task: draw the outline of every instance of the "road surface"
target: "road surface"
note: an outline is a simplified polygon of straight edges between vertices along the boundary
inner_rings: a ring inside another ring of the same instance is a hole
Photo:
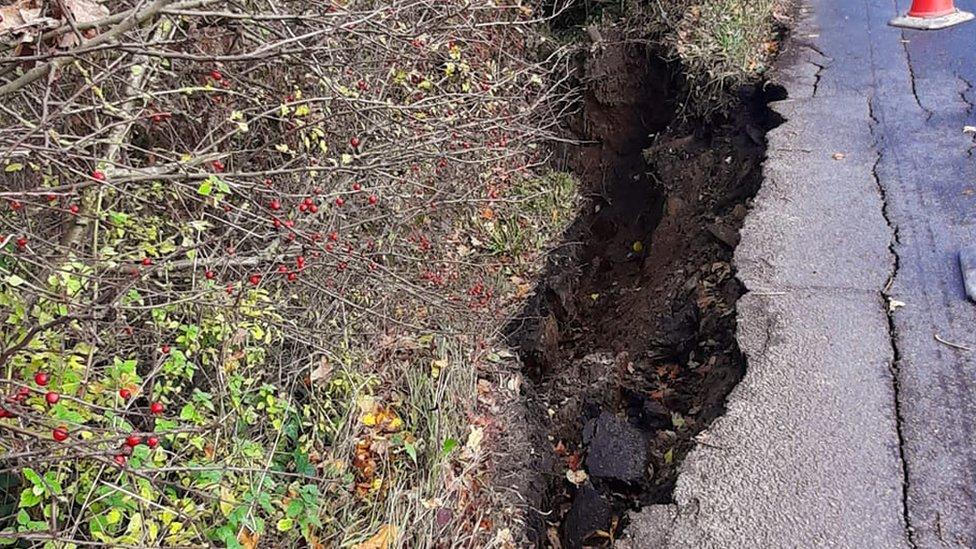
[[[728,413],[715,422],[683,465],[673,505],[652,507],[634,515],[622,546],[641,547],[976,547],[976,305],[967,301],[957,256],[961,246],[976,245],[976,136],[963,130],[976,122],[976,23],[940,31],[909,31],[888,27],[887,21],[910,6],[908,0],[807,0],[781,57],[776,80],[786,88],[789,98],[771,105],[786,121],[770,133],[764,184],[747,219],[736,255],[738,273],[750,292],[740,301],[738,339],[748,358],[748,373],[729,398]],[[976,11],[976,0],[956,0],[957,7]]]

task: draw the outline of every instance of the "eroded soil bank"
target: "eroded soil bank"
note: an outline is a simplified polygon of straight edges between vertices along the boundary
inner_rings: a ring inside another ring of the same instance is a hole
[[[566,148],[560,162],[580,178],[587,201],[578,220],[566,235],[565,245],[553,256],[536,298],[511,330],[530,378],[529,411],[539,422],[535,445],[542,474],[543,493],[527,495],[540,510],[532,527],[539,546],[575,547],[608,545],[625,527],[626,510],[670,501],[679,463],[694,444],[694,438],[723,412],[725,398],[744,373],[744,361],[735,343],[735,302],[744,293],[731,264],[739,229],[760,183],[766,130],[777,124],[765,107],[778,93],[760,86],[741,90],[739,105],[726,117],[707,123],[681,120],[681,74],[643,45],[607,43],[590,55],[584,69],[585,103],[571,130],[584,144]]]

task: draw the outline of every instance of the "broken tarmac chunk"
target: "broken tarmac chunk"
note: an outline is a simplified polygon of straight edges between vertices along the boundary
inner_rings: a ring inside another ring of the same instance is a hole
[[[970,247],[961,249],[959,257],[965,289],[968,296],[971,300],[976,301],[976,247]]]
[[[580,487],[566,516],[563,525],[563,537],[567,547],[571,549],[575,549],[583,547],[587,540],[597,532],[609,530],[611,519],[611,508],[609,502],[587,481]]]
[[[598,417],[589,421],[584,428],[583,439],[587,445],[586,470],[591,477],[609,479],[627,482],[640,481],[644,476],[648,458],[647,442],[643,433],[626,421],[604,410]]]

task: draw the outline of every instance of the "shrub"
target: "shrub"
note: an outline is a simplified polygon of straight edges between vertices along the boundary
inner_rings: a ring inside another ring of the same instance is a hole
[[[50,4],[21,0],[17,13],[0,23],[0,37],[19,65],[7,64],[0,86],[0,315],[0,389],[6,397],[0,427],[7,500],[0,526],[4,543],[74,541],[130,545],[325,546],[447,543],[491,535],[492,521],[478,510],[485,424],[476,400],[479,367],[500,359],[493,335],[526,293],[525,285],[547,243],[562,230],[576,207],[575,186],[563,176],[537,177],[558,118],[566,51],[556,47],[537,60],[543,39],[535,15],[527,5],[453,0],[320,2],[110,1],[103,8],[86,0]]]

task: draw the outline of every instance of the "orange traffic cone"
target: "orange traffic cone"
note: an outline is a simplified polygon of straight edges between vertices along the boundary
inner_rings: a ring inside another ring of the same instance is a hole
[[[954,5],[954,0],[913,0],[912,6],[906,15],[893,19],[889,24],[898,27],[926,30],[942,29],[974,19],[974,14],[956,9]]]

